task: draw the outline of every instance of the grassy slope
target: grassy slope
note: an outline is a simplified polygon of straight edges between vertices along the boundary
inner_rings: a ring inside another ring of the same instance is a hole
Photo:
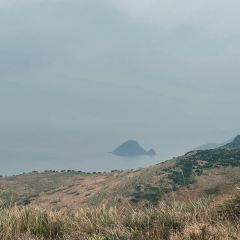
[[[236,195],[230,199],[219,201],[208,199],[202,199],[192,202],[161,202],[157,207],[151,207],[137,208],[127,202],[116,208],[97,207],[85,208],[72,210],[70,209],[57,211],[55,210],[47,210],[31,207],[13,207],[5,208],[0,206],[0,239],[3,240],[68,240],[188,240],[227,240],[240,239],[240,196]]]
[[[217,195],[231,193],[240,182],[240,149],[219,149],[203,151],[196,151],[190,152],[185,155],[148,168],[131,171],[122,171],[109,173],[87,174],[80,172],[69,172],[59,173],[55,172],[35,173],[31,173],[5,178],[0,178],[0,195],[3,199],[15,201],[21,204],[26,205],[30,203],[35,206],[52,207],[59,209],[70,206],[77,208],[81,206],[101,205],[102,203],[119,204],[127,199],[132,203],[148,203],[157,204],[160,200],[169,199],[177,199],[181,200],[192,199],[196,199],[202,196],[212,195]]]
[[[60,240],[175,240],[229,240],[240,239],[240,196],[239,192],[240,180],[240,149],[225,149],[190,152],[182,156],[148,168],[131,171],[122,171],[107,173],[86,174],[81,172],[68,172],[60,173],[56,172],[30,173],[0,179],[0,232],[0,240],[41,240],[45,239]],[[20,205],[29,205],[27,206],[18,206],[10,203],[16,202]]]

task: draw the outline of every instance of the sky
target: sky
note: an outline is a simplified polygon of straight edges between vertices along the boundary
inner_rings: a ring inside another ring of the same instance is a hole
[[[89,152],[95,152],[95,157],[90,166],[86,163],[83,168],[90,170],[99,168],[102,162],[96,155],[110,151],[125,140],[136,139],[146,148],[155,148],[159,154],[159,161],[185,152],[199,145],[211,142],[221,142],[227,140],[240,133],[239,91],[240,87],[239,75],[240,53],[240,17],[239,12],[240,2],[236,0],[205,0],[199,1],[189,0],[43,0],[0,0],[0,107],[1,111],[0,126],[0,161],[3,173],[11,173],[38,168],[49,168],[60,164],[62,168],[77,162],[80,168],[83,160]]]

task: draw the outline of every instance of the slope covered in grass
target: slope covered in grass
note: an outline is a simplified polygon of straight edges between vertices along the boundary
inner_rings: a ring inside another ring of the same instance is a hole
[[[175,201],[171,203],[161,202],[156,207],[150,206],[142,208],[126,203],[120,206],[108,208],[104,206],[78,209],[72,212],[70,209],[57,211],[30,207],[20,207],[14,206],[7,208],[1,208],[0,213],[0,240],[41,240],[45,239],[60,240],[143,240],[184,240],[188,239],[197,240],[222,240],[239,239],[240,235],[240,227],[239,222],[240,218],[239,205],[239,195],[235,195],[230,198],[221,200],[207,199],[199,199],[198,201],[182,202]]]
[[[113,171],[109,173],[95,173],[89,174],[75,171],[59,172],[50,171],[42,173],[35,172],[16,176],[0,178],[0,197],[10,202],[16,202],[20,205],[29,205],[60,209],[69,207],[76,208],[86,206],[97,206],[102,204],[117,205],[126,200],[134,204],[149,204],[157,205],[159,201],[173,197],[180,200],[184,200],[184,197],[192,200],[200,197],[231,193],[240,182],[240,148],[220,148],[218,149],[199,151],[192,151],[182,156],[147,168],[125,171]]]

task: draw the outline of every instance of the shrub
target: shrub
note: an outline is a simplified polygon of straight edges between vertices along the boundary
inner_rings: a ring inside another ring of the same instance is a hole
[[[218,215],[219,215],[225,219],[238,220],[240,220],[240,195],[237,195],[225,203],[220,206],[219,205],[218,211]]]

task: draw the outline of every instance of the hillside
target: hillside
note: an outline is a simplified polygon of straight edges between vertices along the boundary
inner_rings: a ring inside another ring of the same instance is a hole
[[[192,150],[206,150],[215,149],[226,145],[232,142],[233,140],[233,138],[229,140],[224,142],[218,143],[210,143],[199,146]]]
[[[225,148],[240,148],[240,135],[239,135],[235,138],[233,138],[235,139],[231,142],[223,146]]]
[[[240,183],[240,148],[219,148],[219,149],[200,151],[193,151],[184,155],[150,167],[136,170],[122,171],[113,171],[110,173],[86,173],[73,171],[61,172],[48,171],[43,173],[36,172],[23,174],[17,176],[5,177],[0,177],[0,197],[6,201],[16,202],[21,205],[29,205],[47,207],[52,207],[59,209],[70,206],[73,207],[99,205],[104,204],[117,205],[126,200],[134,204],[149,203],[156,204],[161,200],[172,198],[182,200],[187,199],[197,199],[203,196],[214,196],[231,193]]]
[[[230,197],[222,197],[221,199],[211,198],[203,198],[196,201],[162,201],[156,206],[136,207],[126,202],[116,207],[107,207],[103,205],[99,207],[81,208],[74,209],[70,208],[57,210],[53,209],[45,209],[31,206],[27,207],[11,206],[5,207],[0,203],[0,239],[3,240],[91,240],[192,240],[235,240],[240,239],[240,231],[239,227],[240,213],[240,195],[235,194]]]
[[[240,148],[228,148],[201,151],[193,151],[181,156],[148,168],[125,171],[113,171],[109,173],[85,173],[68,170],[60,172],[48,171],[41,173],[35,172],[22,174],[17,176],[5,177],[0,177],[0,239],[5,240],[112,240],[202,240],[227,240],[240,239],[239,221],[240,217],[240,195],[239,191],[240,181]]]

